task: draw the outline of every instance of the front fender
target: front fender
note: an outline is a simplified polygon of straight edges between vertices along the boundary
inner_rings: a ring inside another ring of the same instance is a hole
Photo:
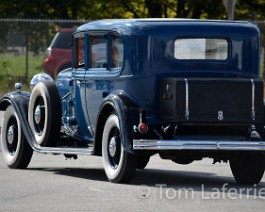
[[[13,105],[17,113],[22,113],[26,116],[27,115],[28,105],[30,97],[30,94],[27,92],[11,92],[6,94],[1,98],[0,103],[0,110],[5,111],[7,107],[11,104]]]
[[[139,109],[133,100],[129,96],[122,92],[119,92],[108,95],[100,108],[99,113],[97,120],[96,133],[95,142],[96,140],[95,149],[95,155],[101,155],[101,144],[104,126],[107,119],[111,112],[115,111],[118,116],[120,128],[121,136],[122,143],[125,150],[130,153],[133,153],[133,126],[138,120]]]
[[[31,133],[29,125],[27,120],[28,108],[29,101],[30,97],[30,94],[26,92],[11,92],[6,94],[1,98],[0,103],[0,110],[5,111],[6,109],[9,105],[13,105],[14,108],[16,112],[21,123],[21,127],[24,134],[27,140],[33,149],[33,147],[34,147],[31,141],[35,141],[35,138],[34,138],[32,133]]]

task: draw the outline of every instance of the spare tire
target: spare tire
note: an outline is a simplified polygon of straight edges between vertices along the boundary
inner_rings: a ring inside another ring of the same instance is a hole
[[[29,102],[28,113],[28,121],[32,132],[34,136],[37,143],[42,146],[54,146],[59,137],[61,125],[61,105],[59,93],[57,87],[53,81],[39,81],[34,87],[31,94]]]

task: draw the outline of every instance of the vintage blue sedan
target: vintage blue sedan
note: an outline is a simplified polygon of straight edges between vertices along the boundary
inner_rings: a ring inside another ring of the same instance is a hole
[[[31,92],[21,92],[22,84],[16,83],[16,91],[4,95],[0,102],[0,109],[5,112],[1,133],[2,152],[6,163],[11,168],[27,168],[34,151],[42,153],[62,154],[69,158],[76,158],[78,154],[97,155],[102,156],[105,172],[109,181],[116,183],[129,182],[133,177],[136,169],[144,169],[152,155],[159,154],[162,159],[168,159],[179,164],[187,164],[205,157],[213,158],[214,162],[229,162],[236,182],[250,184],[259,183],[263,176],[265,164],[265,143],[263,137],[264,116],[263,93],[263,81],[259,79],[259,60],[260,36],[258,28],[252,23],[202,20],[164,19],[132,19],[128,20],[101,20],[82,25],[72,34],[72,67],[61,72],[55,81],[47,74],[39,73],[31,79]]]

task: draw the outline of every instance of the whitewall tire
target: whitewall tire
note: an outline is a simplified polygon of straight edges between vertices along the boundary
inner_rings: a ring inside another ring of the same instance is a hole
[[[17,114],[13,106],[9,105],[6,110],[4,116],[2,125],[1,136],[1,141],[2,153],[5,161],[8,167],[12,168],[16,168],[23,169],[27,167],[30,162],[33,152],[33,151],[26,139],[21,128],[21,124]]]
[[[36,84],[33,89],[30,98],[28,112],[28,121],[32,132],[37,143],[42,146],[54,146],[58,138],[60,132],[61,122],[61,108],[60,97],[56,86],[53,81],[41,81]]]
[[[105,124],[103,133],[102,142],[102,149],[103,165],[107,176],[110,181],[116,183],[125,183],[130,181],[134,175],[136,168],[136,163],[135,156],[125,151],[122,142],[121,138],[119,121],[118,116],[113,112],[108,118]]]

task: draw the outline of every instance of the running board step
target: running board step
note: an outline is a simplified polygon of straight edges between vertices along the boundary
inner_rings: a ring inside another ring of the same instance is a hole
[[[56,154],[61,154],[78,155],[92,155],[93,153],[93,147],[84,147],[80,148],[74,147],[76,148],[68,147],[42,147],[38,145],[34,144],[36,145],[31,144],[32,149],[37,152],[42,153],[49,154],[47,153]]]

